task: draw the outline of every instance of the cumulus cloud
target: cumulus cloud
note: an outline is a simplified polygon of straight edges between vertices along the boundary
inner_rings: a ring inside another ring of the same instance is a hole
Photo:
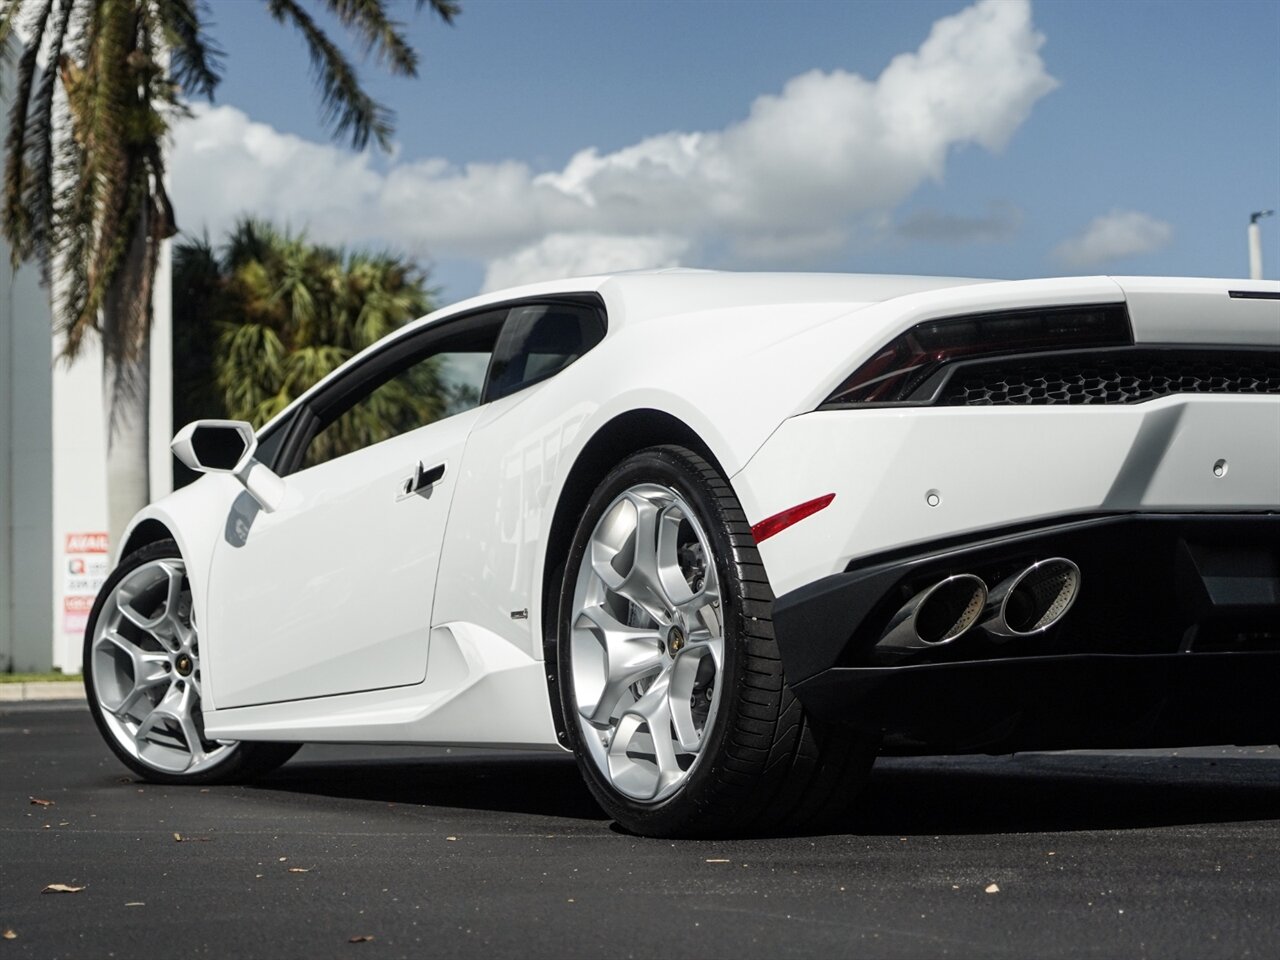
[[[1000,152],[1040,99],[1057,85],[1038,54],[1044,38],[1034,29],[1028,0],[982,0],[936,22],[918,50],[896,56],[875,80],[845,71],[811,71],[789,80],[780,92],[757,97],[745,119],[719,130],[662,133],[608,154],[591,147],[579,151],[561,170],[537,171],[519,160],[458,165],[440,158],[388,162],[280,133],[232,107],[203,108],[177,130],[171,168],[180,211],[189,230],[204,223],[216,234],[245,209],[308,229],[314,238],[334,242],[388,242],[423,255],[475,258],[488,263],[488,282],[674,263],[692,249],[714,247],[733,263],[797,262],[839,250],[859,224],[885,215],[926,181],[942,179],[950,151],[970,144]]]
[[[1167,247],[1172,241],[1173,227],[1168,223],[1141,212],[1126,210],[1115,210],[1092,220],[1081,234],[1063,241],[1054,250],[1055,258],[1071,266],[1078,267],[1092,266],[1127,257],[1156,251]]]
[[[501,289],[542,280],[640,269],[674,267],[688,247],[687,240],[670,236],[614,236],[586,233],[581,234],[555,233],[510,255],[496,258],[488,264],[482,292]]]

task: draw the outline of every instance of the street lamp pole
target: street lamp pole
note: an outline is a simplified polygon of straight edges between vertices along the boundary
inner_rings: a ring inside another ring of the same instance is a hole
[[[1250,278],[1256,280],[1263,279],[1263,267],[1260,226],[1258,221],[1263,218],[1274,214],[1275,210],[1264,210],[1251,213],[1248,229],[1248,237],[1250,268]]]

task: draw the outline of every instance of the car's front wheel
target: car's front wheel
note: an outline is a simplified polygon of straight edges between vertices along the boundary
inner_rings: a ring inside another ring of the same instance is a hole
[[[93,607],[86,630],[83,667],[87,698],[95,722],[113,752],[128,767],[146,780],[170,783],[226,782],[253,777],[285,762],[299,747],[293,744],[247,743],[210,739],[204,732],[201,704],[203,678],[198,630],[192,616],[191,592],[186,567],[176,543],[168,539],[145,547],[126,557],[106,581]]]
[[[772,593],[744,514],[727,481],[711,463],[694,451],[675,445],[644,450],[624,460],[605,478],[586,507],[570,549],[560,599],[557,672],[565,730],[590,789],[609,814],[631,831],[658,836],[688,836],[793,829],[846,808],[875,758],[875,744],[847,730],[821,726],[806,715],[787,685],[771,627]]]

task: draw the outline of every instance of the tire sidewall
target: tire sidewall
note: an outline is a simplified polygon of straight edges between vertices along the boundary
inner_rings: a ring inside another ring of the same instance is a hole
[[[738,691],[746,665],[741,584],[731,560],[733,553],[723,506],[701,473],[704,464],[692,461],[690,452],[677,446],[648,448],[624,460],[605,477],[588,502],[573,538],[561,585],[557,623],[557,673],[566,740],[575,755],[590,790],[605,810],[623,825],[647,833],[680,833],[692,827],[699,811],[711,803],[717,767],[722,761],[725,737],[736,719]],[[641,483],[657,483],[675,490],[695,512],[709,543],[720,587],[724,644],[720,697],[712,728],[706,735],[698,761],[675,793],[658,803],[640,803],[621,795],[604,776],[584,745],[574,696],[570,622],[578,576],[591,535],[604,512],[623,491]]]

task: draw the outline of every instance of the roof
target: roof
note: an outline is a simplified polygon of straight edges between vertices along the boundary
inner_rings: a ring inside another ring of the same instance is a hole
[[[774,304],[830,303],[846,305],[849,309],[914,293],[991,281],[981,279],[892,275],[818,273],[745,273],[675,268],[563,279],[533,284],[487,293],[452,305],[430,316],[429,321],[511,300],[571,293],[597,292],[606,300],[611,320],[629,323],[653,317],[703,310]]]

